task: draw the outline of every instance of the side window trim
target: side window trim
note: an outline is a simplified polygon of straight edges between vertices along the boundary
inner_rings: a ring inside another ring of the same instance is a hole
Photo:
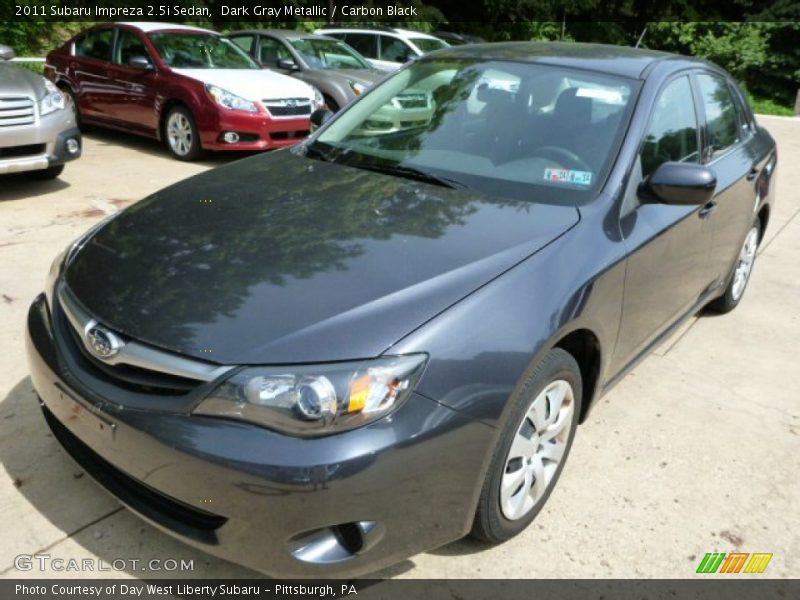
[[[116,62],[116,58],[119,50],[118,46],[122,43],[123,32],[131,35],[138,39],[145,51],[145,55],[150,61],[153,66],[155,66],[155,62],[151,53],[143,37],[136,32],[126,29],[117,27],[115,29],[114,40],[111,53],[111,64],[118,66],[128,66],[125,64],[120,62]]]

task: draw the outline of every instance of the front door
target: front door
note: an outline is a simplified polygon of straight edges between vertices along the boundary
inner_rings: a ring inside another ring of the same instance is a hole
[[[154,69],[148,70],[131,66],[130,59],[136,57],[146,57],[154,68],[155,64],[139,34],[125,29],[118,29],[116,44],[114,48],[112,64],[109,70],[110,82],[113,92],[113,99],[108,112],[113,122],[131,129],[138,130],[149,135],[156,135],[158,126],[158,114],[156,110],[158,73]]]
[[[628,254],[622,316],[612,369],[621,370],[633,360],[679,317],[696,304],[709,287],[710,277],[708,261],[712,243],[712,227],[706,207],[668,205],[655,202],[635,202],[622,217],[621,226]],[[637,164],[638,173],[633,174],[631,184],[634,189],[663,163],[669,161],[699,163],[701,155],[698,121],[689,75],[680,75],[667,83],[656,101]]]

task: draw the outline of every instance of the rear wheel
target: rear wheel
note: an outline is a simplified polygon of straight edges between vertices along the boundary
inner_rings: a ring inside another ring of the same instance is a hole
[[[563,349],[557,348],[550,351],[528,376],[513,399],[511,412],[501,432],[481,493],[472,532],[474,537],[493,543],[506,541],[526,528],[544,506],[560,475],[572,444],[580,410],[582,391],[582,384],[579,366],[573,357]]]
[[[170,110],[166,118],[164,130],[167,145],[172,155],[179,160],[190,161],[198,159],[202,154],[197,127],[189,110],[182,106],[176,106]]]
[[[719,313],[727,313],[736,308],[744,295],[755,261],[760,240],[760,220],[756,218],[746,236],[739,253],[728,285],[723,295],[711,302],[707,308]]]

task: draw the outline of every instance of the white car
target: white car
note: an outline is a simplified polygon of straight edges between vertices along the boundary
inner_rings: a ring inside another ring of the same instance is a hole
[[[386,71],[393,71],[412,59],[430,52],[448,47],[450,45],[434,36],[420,32],[402,29],[325,28],[316,30],[315,33],[340,39],[355,49],[369,60],[375,68]]]

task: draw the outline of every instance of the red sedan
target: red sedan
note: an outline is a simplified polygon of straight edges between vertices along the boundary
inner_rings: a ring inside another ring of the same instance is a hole
[[[45,75],[71,97],[81,123],[108,127],[163,140],[173,155],[180,160],[195,160],[206,150],[263,150],[295,144],[309,133],[309,115],[324,103],[318,90],[297,79],[260,68],[247,54],[226,38],[205,29],[165,23],[114,23],[96,26],[77,35],[47,56]]]

